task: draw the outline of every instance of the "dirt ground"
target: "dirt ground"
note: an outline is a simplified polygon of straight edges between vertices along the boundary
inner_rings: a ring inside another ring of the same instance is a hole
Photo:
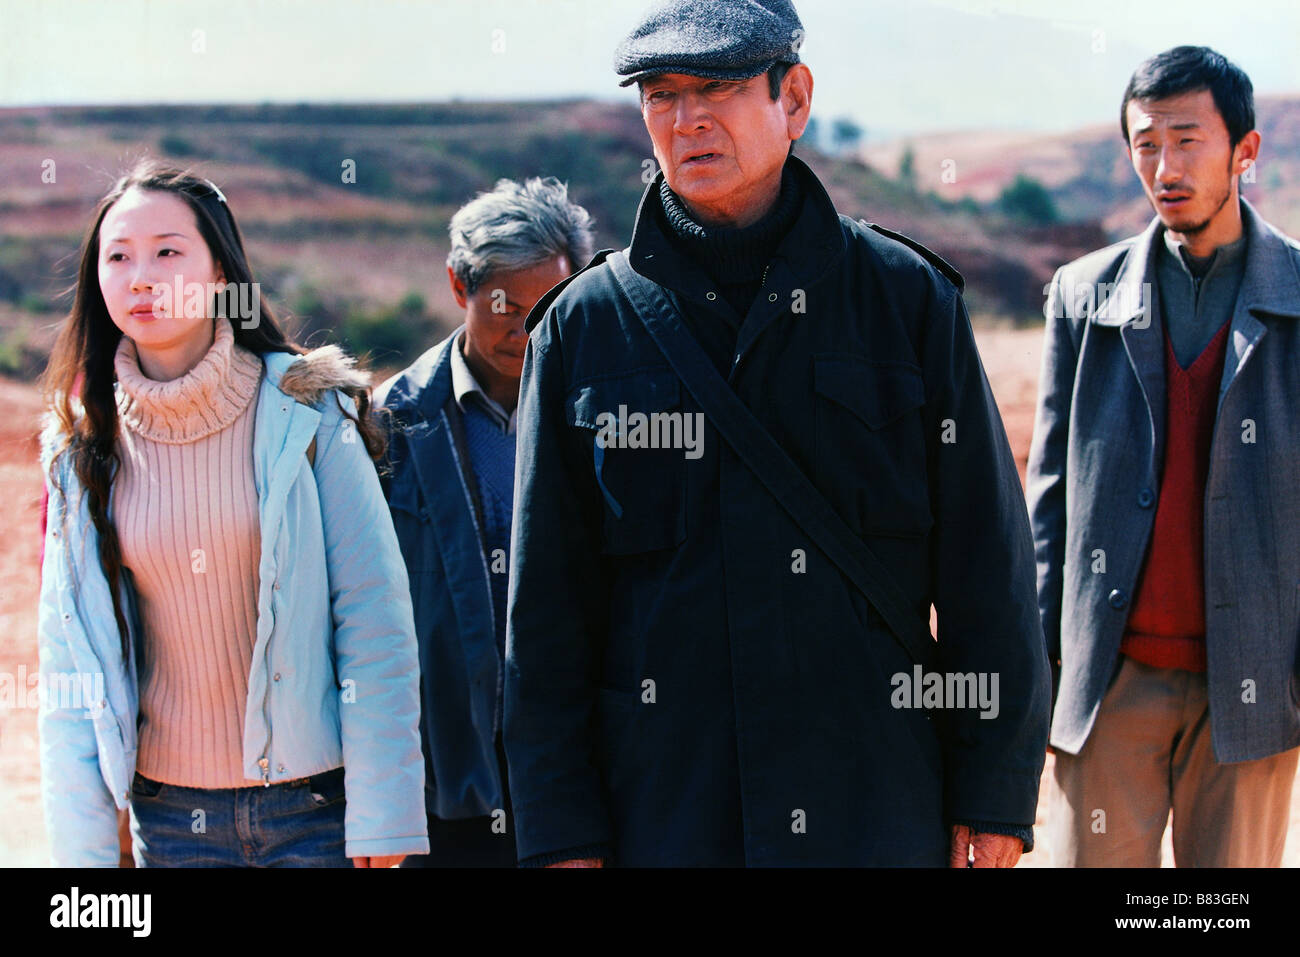
[[[0,419],[0,586],[0,674],[14,679],[37,670],[36,619],[38,584],[40,470],[37,463],[37,420],[41,410],[38,396],[33,386],[0,379],[0,404],[9,411]],[[0,866],[41,866],[47,862],[48,849],[42,817],[36,711],[23,707],[0,707]],[[1032,430],[1041,334],[1038,330],[984,330],[977,335],[985,366],[1005,422],[1012,448],[1023,475]],[[1286,867],[1300,864],[1300,788],[1293,795],[1290,831],[1284,861]],[[1021,866],[1051,866],[1051,851],[1040,829],[1038,850],[1025,857]],[[1043,827],[1049,809],[1045,788],[1038,810],[1038,826]],[[1166,833],[1165,865],[1172,862]],[[1049,755],[1044,780],[1050,775],[1052,759]]]
[[[0,419],[0,672],[16,680],[37,671],[36,618],[39,578],[41,472],[38,463],[37,424],[41,409],[36,388],[0,378],[0,405],[8,411]],[[36,709],[0,706],[0,866],[44,865],[48,853],[42,816]]]

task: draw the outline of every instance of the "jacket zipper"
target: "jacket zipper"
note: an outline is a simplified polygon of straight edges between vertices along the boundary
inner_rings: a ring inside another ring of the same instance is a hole
[[[273,635],[275,618],[274,595],[279,580],[280,568],[277,562],[276,574],[271,587],[272,592],[270,613],[272,634],[268,635],[263,657],[263,665],[266,683],[263,700],[263,716],[266,727],[266,736],[263,753],[258,763],[262,773],[263,787],[270,787],[269,777],[270,773],[269,763],[270,749],[273,730],[269,712],[269,700],[274,679],[269,660],[270,642]],[[267,484],[269,493],[271,480],[268,475]],[[279,525],[283,524],[283,516]]]
[[[269,660],[270,642],[272,635],[268,634],[267,644],[264,650],[263,663],[266,680],[266,688],[263,699],[263,716],[267,731],[263,753],[258,763],[262,773],[263,787],[269,787],[269,759],[273,728],[269,713],[269,700],[274,679]],[[278,584],[280,571],[277,563],[276,576],[273,580],[270,613],[273,634],[275,620],[274,593]],[[267,476],[267,488],[269,493],[272,478]],[[283,523],[283,516],[281,516],[281,526]],[[315,441],[314,433],[311,442]],[[257,437],[254,432],[254,442]]]
[[[264,787],[269,787],[269,759],[271,736],[271,726],[268,708],[270,691],[271,675],[269,668],[269,655],[270,637],[268,633],[267,643],[264,653],[263,665],[267,683],[263,699],[263,718],[267,730],[263,749],[263,753],[258,762],[262,775],[262,782]],[[272,630],[274,623],[274,584],[273,582],[271,600]],[[265,476],[266,490],[268,494],[273,483],[272,476]],[[253,435],[254,449],[257,439],[255,422]],[[261,495],[259,489],[259,500]]]
[[[266,727],[266,739],[263,754],[259,762],[262,771],[263,783],[264,787],[269,787],[269,759],[273,728],[269,712],[269,700],[274,679],[274,673],[271,668],[269,658],[270,644],[274,629],[275,618],[274,595],[278,585],[280,572],[278,563],[272,585],[271,606],[270,610],[272,634],[268,634],[266,646],[264,650],[263,665],[266,678],[266,687],[263,700],[263,714]]]
[[[263,662],[266,684],[263,700],[263,717],[266,728],[266,737],[263,749],[263,753],[258,762],[262,772],[263,787],[269,787],[269,759],[272,729],[269,713],[269,699],[271,690],[272,676],[269,662],[270,636],[269,634],[264,652]],[[271,599],[272,631],[274,626],[274,583],[273,582]]]
[[[264,696],[263,709],[264,720],[267,728],[267,733],[263,756],[259,762],[262,771],[263,787],[269,787],[269,757],[271,738],[271,724],[267,706],[269,702],[270,686],[270,677],[268,655],[264,655],[264,665],[267,669],[267,690]],[[268,639],[268,653],[269,651],[269,637]]]

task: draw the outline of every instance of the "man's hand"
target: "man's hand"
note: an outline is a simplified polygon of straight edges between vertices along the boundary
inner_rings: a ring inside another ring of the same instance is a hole
[[[400,854],[384,856],[364,857],[365,856],[351,858],[355,868],[387,868],[399,865],[406,855]]]
[[[604,864],[603,860],[598,858],[587,858],[585,859],[575,859],[553,863],[545,866],[547,868],[603,868]]]
[[[1014,867],[1023,852],[1023,842],[1015,836],[978,832],[972,836],[970,827],[963,825],[953,825],[951,829],[951,845],[949,866],[955,868],[976,867],[1007,868]],[[969,851],[973,846],[974,852],[974,863],[968,863]]]

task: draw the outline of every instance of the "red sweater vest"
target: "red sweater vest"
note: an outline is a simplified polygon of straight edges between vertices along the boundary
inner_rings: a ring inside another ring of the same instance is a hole
[[[1121,653],[1152,666],[1200,672],[1206,671],[1204,561],[1204,500],[1219,387],[1225,359],[1230,324],[1228,320],[1188,369],[1180,368],[1166,330],[1165,343],[1167,437],[1162,478],[1151,540],[1120,649]]]

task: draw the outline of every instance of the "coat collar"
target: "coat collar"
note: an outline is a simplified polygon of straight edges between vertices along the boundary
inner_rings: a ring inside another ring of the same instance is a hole
[[[1247,309],[1254,313],[1262,313],[1300,319],[1300,274],[1297,267],[1297,249],[1291,240],[1260,217],[1246,200],[1241,200],[1244,231],[1248,234],[1245,268],[1240,295]]]
[[[846,242],[837,212],[827,192],[809,166],[798,157],[791,154],[785,162],[801,180],[804,191],[804,201],[795,221],[778,247],[774,258],[783,261],[800,283],[811,284],[833,267],[845,250]],[[654,281],[678,292],[697,282],[710,283],[700,266],[682,255],[671,242],[660,225],[661,203],[659,194],[665,173],[661,169],[644,192],[639,205],[630,248],[630,260],[634,269]]]
[[[839,266],[848,246],[839,215],[820,181],[803,161],[792,155],[785,162],[801,180],[804,193],[802,207],[774,253],[764,278],[763,288],[774,291],[767,297],[759,295],[751,304],[739,327],[736,342],[736,364],[732,366],[733,375],[742,357],[772,323],[789,312],[789,291],[808,288]],[[699,263],[679,251],[671,242],[661,224],[662,211],[659,190],[664,176],[662,169],[643,195],[631,244],[626,252],[632,269],[661,286],[682,312],[710,313],[734,323],[733,308],[716,292],[716,284]]]
[[[375,405],[382,405],[394,413],[433,423],[437,422],[448,399],[453,394],[453,380],[451,366],[451,345],[466,327],[462,324],[445,339],[425,352],[409,366],[375,390]]]
[[[266,371],[255,412],[254,437],[254,476],[260,499],[259,512],[264,527],[274,527],[301,459],[305,459],[306,453],[321,418],[321,413],[281,388],[291,367],[303,361],[304,357],[284,352],[269,352],[262,355]]]
[[[1300,274],[1297,270],[1296,249],[1287,237],[1262,219],[1246,199],[1240,199],[1243,233],[1247,238],[1246,257],[1238,307],[1252,314],[1260,313],[1300,319]],[[1114,280],[1114,286],[1104,300],[1098,289],[1099,306],[1092,321],[1100,325],[1119,326],[1155,308],[1152,292],[1157,286],[1154,255],[1158,243],[1163,241],[1163,225],[1157,216],[1134,242]],[[1157,317],[1149,315],[1148,320],[1154,322]]]

